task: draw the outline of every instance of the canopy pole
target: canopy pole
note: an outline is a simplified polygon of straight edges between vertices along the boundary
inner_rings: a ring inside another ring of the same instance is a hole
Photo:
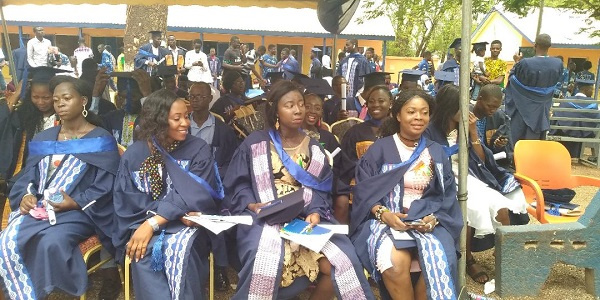
[[[467,216],[467,186],[468,164],[468,151],[467,144],[468,140],[469,100],[470,74],[470,55],[472,15],[472,0],[462,0],[462,20],[461,41],[460,70],[459,84],[460,92],[460,104],[461,118],[459,126],[459,136],[458,140],[459,144],[459,150],[458,157],[459,161],[458,194],[458,199],[463,217],[463,229],[460,236],[460,249],[461,257],[458,264],[458,285],[457,290],[461,291],[461,298],[466,297],[466,256],[467,226],[466,222]]]
[[[536,38],[540,33],[542,25],[543,12],[544,6],[544,0],[540,0],[539,7],[539,11],[537,27],[536,32]]]
[[[335,76],[337,73],[336,67],[336,63],[338,58],[337,47],[337,34],[334,34],[333,45],[333,47],[331,53],[331,61],[332,77],[336,77]]]
[[[4,15],[3,8],[4,5],[3,0],[0,0],[0,16],[2,20],[3,32],[4,39],[7,51],[8,52],[4,56],[8,58],[10,67],[10,72],[12,79],[14,85],[17,86],[18,85],[16,72],[16,66],[15,66],[12,54],[12,48],[10,42],[6,19]]]
[[[383,41],[382,52],[382,59],[381,63],[382,63],[381,67],[381,71],[385,71],[385,67],[386,65],[385,63],[387,55],[387,41],[385,40]]]

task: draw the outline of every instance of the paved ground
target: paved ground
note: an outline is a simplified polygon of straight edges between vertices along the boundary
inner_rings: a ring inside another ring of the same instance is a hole
[[[558,264],[553,267],[551,272],[542,289],[541,294],[537,297],[525,297],[503,298],[498,297],[495,293],[488,296],[495,299],[516,300],[551,299],[582,300],[592,300],[595,298],[585,292],[584,281],[584,272],[582,268],[577,268],[573,266],[561,264]],[[477,261],[483,266],[490,276],[490,278],[494,278],[494,264],[493,249],[475,254]],[[598,189],[591,187],[576,188],[577,194],[573,202],[579,204],[585,208]],[[582,165],[573,165],[573,173],[576,174],[600,177],[600,170]],[[91,279],[92,285],[88,293],[88,299],[92,300],[96,300],[98,291],[100,287],[100,283],[97,277],[92,274]],[[467,278],[467,287],[468,291],[480,294],[483,294],[483,285],[475,283],[472,279]],[[216,292],[215,299],[219,300],[230,299],[234,290],[227,292]],[[51,300],[66,299],[73,299],[64,295],[54,294],[50,298]],[[229,278],[234,282],[236,274],[230,270]],[[299,295],[299,299],[308,299],[308,292]],[[119,299],[124,299],[122,293]],[[375,292],[378,297],[378,292],[376,288]]]

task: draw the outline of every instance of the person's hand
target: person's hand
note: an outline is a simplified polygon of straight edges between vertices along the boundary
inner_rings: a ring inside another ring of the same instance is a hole
[[[152,61],[148,61],[148,64],[146,65],[153,67],[157,64],[156,63]]]
[[[185,226],[190,227],[194,227],[198,226],[198,224],[192,221],[188,220],[183,217],[181,217],[180,220]],[[199,212],[198,212],[189,212],[185,215],[190,216],[199,216],[203,214]]]
[[[338,113],[338,120],[343,120],[348,118],[349,116],[348,111],[346,110],[340,110]]]
[[[415,226],[411,226],[411,228],[416,230],[422,233],[432,232],[435,227],[438,223],[436,218],[432,215],[427,215],[429,216],[426,216],[422,219],[424,224],[425,225]]]
[[[517,63],[524,57],[518,53],[515,53],[513,56],[513,61],[514,59],[515,63]]]
[[[51,205],[54,209],[57,212],[61,212],[73,210],[79,210],[80,206],[63,190],[60,191],[61,195],[62,193],[63,201],[59,203],[57,203],[47,200],[47,205]]]
[[[401,219],[406,218],[408,214],[398,213],[400,212],[395,213],[387,211],[388,212],[383,212],[381,215],[381,221],[387,225],[391,228],[400,231],[405,231],[412,228],[411,227],[411,226],[406,225]]]
[[[471,112],[469,112],[469,133],[473,139],[473,137],[477,138],[478,137],[477,132],[477,128],[476,123],[478,120],[478,118]]]
[[[261,208],[267,205],[269,203],[250,203],[247,208],[257,214],[259,213]]]
[[[259,86],[262,88],[265,88],[266,84],[266,80],[262,79],[257,81],[259,82]]]
[[[136,262],[143,258],[146,252],[147,246],[152,237],[154,232],[151,225],[145,220],[135,231],[129,241],[126,245],[126,255],[132,260]]]
[[[105,72],[107,72],[107,68],[106,67],[102,67],[97,73],[94,84],[92,96],[95,97],[100,97],[103,93],[109,80],[110,80],[110,75]],[[88,100],[91,101],[91,99]]]
[[[12,112],[16,104],[18,103],[21,92],[23,87],[23,83],[24,81],[22,80],[17,84],[15,92],[13,93],[6,99],[9,110],[10,111]]]
[[[141,69],[137,69],[132,72],[132,77],[138,84],[140,91],[141,92],[143,97],[146,97],[152,93],[151,80],[149,74],[145,71]]]
[[[37,198],[33,195],[25,195],[22,200],[19,207],[20,211],[21,214],[24,215],[28,214],[30,210],[35,208],[37,204]]]
[[[283,61],[279,61],[278,63],[277,61],[276,67],[279,68],[281,66],[282,62]]]
[[[319,224],[320,222],[320,215],[317,213],[312,213],[306,217],[305,220],[306,222],[310,223],[310,226],[313,227]]]
[[[501,148],[507,145],[508,139],[506,136],[501,136],[497,138],[496,138],[494,142],[494,146],[497,148]]]

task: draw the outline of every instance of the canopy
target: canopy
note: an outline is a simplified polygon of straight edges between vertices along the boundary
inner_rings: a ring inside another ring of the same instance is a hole
[[[251,6],[266,7],[289,8],[311,8],[316,9],[317,5],[317,0],[232,0],[52,0],[51,4],[118,4],[141,5],[152,5],[156,4],[169,5],[183,5],[222,6],[243,6],[247,7]],[[0,0],[0,5],[12,5],[35,4],[40,5],[49,3],[49,0]]]

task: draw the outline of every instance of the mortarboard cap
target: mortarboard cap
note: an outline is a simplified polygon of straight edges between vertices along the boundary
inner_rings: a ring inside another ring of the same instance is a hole
[[[367,89],[377,85],[385,85],[385,76],[392,73],[386,72],[373,72],[368,74],[360,76],[364,79],[364,90],[366,91]]]
[[[154,35],[162,35],[162,31],[158,30],[154,30],[147,32],[151,34]]]
[[[177,66],[174,65],[170,66],[159,65],[157,71],[157,76],[163,79],[174,77],[177,73]]]
[[[595,84],[595,81],[591,79],[580,78],[576,78],[575,81],[575,83],[579,86],[591,86]]]
[[[117,90],[122,91],[133,88],[139,89],[138,83],[137,82],[132,76],[132,72],[112,72],[110,75],[117,78]]]
[[[472,51],[476,51],[481,48],[486,49],[488,42],[479,42],[475,43],[472,43],[473,48]]]
[[[456,78],[456,74],[454,72],[440,71],[436,71],[434,75],[434,78],[439,81],[443,81],[454,82]]]
[[[32,83],[49,83],[49,82],[52,78],[58,74],[63,73],[70,73],[71,71],[64,70],[50,67],[42,66],[44,67],[40,67],[30,68],[29,70],[29,74]]]
[[[265,78],[269,78],[273,80],[274,79],[283,79],[284,72],[268,72],[265,76]]]
[[[449,48],[451,49],[455,49],[460,47],[461,45],[461,38],[457,38],[450,44]]]
[[[301,78],[300,80],[303,85],[304,85],[305,89],[305,93],[310,93],[323,96],[326,95],[331,95],[335,94],[332,88],[327,81],[323,79],[313,78]]]
[[[425,74],[425,71],[419,70],[407,69],[405,69],[401,71],[400,70],[402,81],[415,82],[419,81],[421,77],[421,75]]]
[[[316,52],[321,52],[322,50],[318,48],[312,48],[311,51]]]
[[[300,79],[305,78],[311,78],[306,75],[301,73],[293,72],[289,72],[293,74],[293,76],[291,80],[294,81],[300,81]]]
[[[288,194],[270,202],[261,208],[256,217],[263,220],[270,225],[286,223],[294,219],[301,213],[304,208],[303,192],[304,188],[302,188],[294,192]]]

